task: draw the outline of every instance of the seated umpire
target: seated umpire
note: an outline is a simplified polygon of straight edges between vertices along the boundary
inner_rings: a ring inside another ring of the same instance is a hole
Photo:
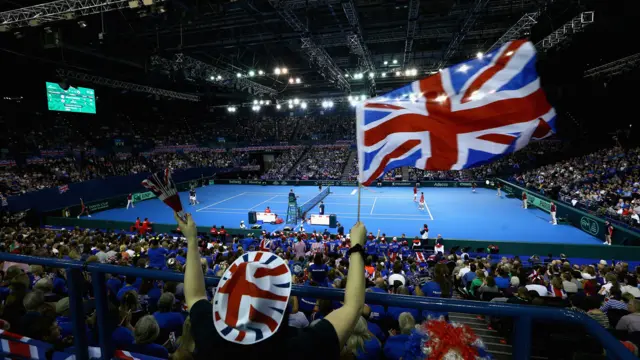
[[[252,359],[256,358],[279,359],[316,359],[320,360],[339,359],[341,350],[350,336],[364,305],[364,263],[362,247],[365,239],[366,229],[362,223],[357,223],[351,230],[351,249],[349,253],[349,268],[343,306],[329,314],[312,327],[299,330],[288,327],[288,303],[291,287],[290,271],[282,259],[270,253],[250,252],[239,258],[224,272],[211,304],[207,298],[197,239],[196,225],[189,213],[186,223],[176,215],[176,220],[188,242],[187,264],[185,269],[184,292],[192,323],[191,331],[196,344],[195,357],[203,359]]]

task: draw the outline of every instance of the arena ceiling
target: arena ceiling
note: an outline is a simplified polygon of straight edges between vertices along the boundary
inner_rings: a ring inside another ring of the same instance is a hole
[[[596,10],[599,6],[596,1],[539,0],[261,0],[232,2],[175,0],[67,0],[44,4],[37,0],[0,0],[0,43],[5,55],[23,56],[31,61],[46,59],[46,69],[67,69],[55,74],[72,77],[81,74],[88,74],[202,96],[215,104],[225,104],[257,98],[287,99],[294,97],[322,97],[382,93],[444,67],[488,50],[509,30],[529,18],[536,20],[516,34],[538,42],[582,12]],[[61,7],[65,4],[75,4],[75,10],[66,13]],[[35,5],[41,5],[36,16],[26,10]],[[586,58],[577,71],[585,71]],[[56,17],[47,11],[60,9]],[[550,51],[558,53],[561,44]],[[594,62],[609,60],[601,57]],[[609,23],[609,30],[617,24]],[[585,28],[585,33],[596,31]]]

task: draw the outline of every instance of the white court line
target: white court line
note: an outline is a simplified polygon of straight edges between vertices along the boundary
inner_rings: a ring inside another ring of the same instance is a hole
[[[199,212],[203,210],[211,207],[216,205],[227,201],[241,196],[246,194],[246,192],[244,192],[237,195],[224,199],[220,201],[206,206],[196,210],[196,212]]]
[[[434,220],[430,210],[426,201],[425,200],[425,205],[426,209],[428,212],[431,219],[432,220]]]
[[[357,189],[354,189],[351,193],[350,195],[355,195],[357,191]]]
[[[377,196],[374,200],[374,202],[371,209],[370,213],[372,216],[375,206],[375,205],[377,201]]]
[[[283,195],[276,195],[272,197],[252,207],[247,210],[250,210],[254,209],[254,208],[266,203],[275,198],[279,196],[285,196]]]
[[[382,199],[406,199],[406,196],[361,196],[361,199],[375,199],[376,197]],[[245,192],[245,194],[260,195],[288,195],[288,193],[262,192]],[[327,198],[346,197],[350,198],[353,196],[349,194],[338,194],[332,193],[327,196]],[[307,196],[307,194],[296,194],[297,197],[303,196]],[[308,195],[310,200],[314,195]]]

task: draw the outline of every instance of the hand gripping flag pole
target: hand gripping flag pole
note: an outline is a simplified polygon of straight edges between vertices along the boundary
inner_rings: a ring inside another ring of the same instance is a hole
[[[180,218],[186,221],[186,215],[183,209],[179,195],[176,186],[171,177],[171,173],[169,167],[163,171],[153,174],[146,180],[142,181],[142,185],[153,193],[176,212]]]

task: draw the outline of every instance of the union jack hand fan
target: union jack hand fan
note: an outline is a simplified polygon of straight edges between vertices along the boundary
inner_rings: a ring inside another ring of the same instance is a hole
[[[153,193],[176,212],[180,218],[186,221],[186,218],[176,186],[171,177],[170,171],[168,168],[163,171],[153,174],[146,180],[142,181],[142,185]]]

